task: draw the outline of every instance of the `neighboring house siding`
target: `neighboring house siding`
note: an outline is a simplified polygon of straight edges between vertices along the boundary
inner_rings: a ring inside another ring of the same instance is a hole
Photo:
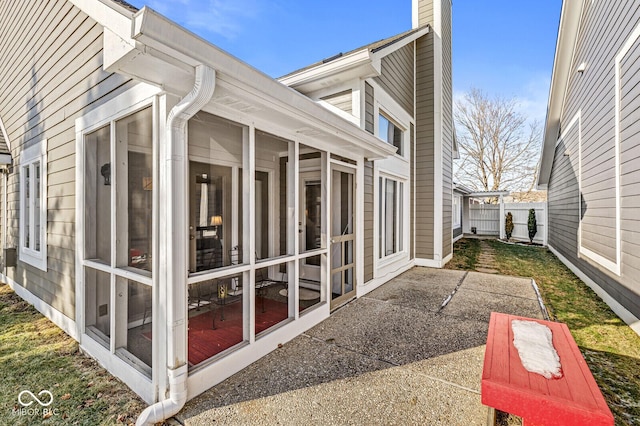
[[[347,90],[342,92],[323,97],[321,100],[325,101],[334,106],[352,115],[353,108],[352,107],[352,90]]]
[[[433,46],[434,37],[432,32],[416,40],[416,162],[415,185],[415,209],[416,213],[415,236],[416,240],[415,249],[415,257],[432,259],[434,255],[434,110],[434,53]]]
[[[365,130],[371,134],[375,134],[374,123],[374,89],[370,84],[365,82]]]
[[[578,161],[577,156],[564,156],[564,152],[577,152],[578,146],[578,129],[575,125],[557,145],[548,192],[548,214],[550,219],[548,234],[548,244],[560,250],[564,256],[575,256],[578,244],[577,233],[579,221],[579,196],[577,176],[578,172]]]
[[[374,183],[373,162],[367,160],[364,167],[364,259],[364,281],[367,282],[374,278]]]
[[[407,113],[413,115],[414,93],[413,87],[414,77],[414,53],[413,42],[406,46],[386,56],[382,60],[382,71],[381,76],[374,79],[394,100],[404,108]]]
[[[2,90],[0,94],[0,114],[8,134],[15,165],[19,164],[21,150],[46,138],[48,147],[48,213],[47,224],[48,253],[47,272],[41,271],[19,261],[17,268],[8,268],[7,275],[32,293],[70,318],[75,316],[75,119],[95,105],[102,103],[133,85],[124,78],[102,70],[102,28],[68,1],[43,1],[0,2],[0,79]],[[18,247],[19,168],[15,166],[8,183],[8,218],[7,247]]]
[[[452,217],[453,165],[453,134],[452,79],[452,48],[451,5],[448,0],[442,1],[442,64],[443,68],[442,83],[442,108],[443,132],[442,137],[443,169],[443,225],[442,229],[443,235],[443,257],[449,256],[452,252]]]
[[[640,164],[640,140],[637,136],[640,125],[640,118],[637,113],[640,106],[640,88],[637,84],[640,70],[640,40],[635,40],[620,64],[620,175],[616,176],[616,106],[615,102],[616,84],[615,71],[616,57],[630,38],[632,32],[640,22],[640,3],[630,0],[611,3],[601,2],[585,2],[583,16],[577,41],[572,70],[582,63],[586,64],[585,73],[571,73],[560,126],[564,136],[556,150],[549,186],[549,244],[588,275],[636,316],[640,316],[640,217],[637,213],[640,202]],[[619,177],[620,185],[620,231],[621,259],[617,255],[616,186]],[[605,265],[618,262],[621,266],[621,276],[617,276]],[[585,254],[585,250],[598,254],[600,260]],[[578,236],[580,215],[582,219],[582,232]],[[578,130],[582,136],[578,147]],[[582,201],[578,198],[581,189]]]

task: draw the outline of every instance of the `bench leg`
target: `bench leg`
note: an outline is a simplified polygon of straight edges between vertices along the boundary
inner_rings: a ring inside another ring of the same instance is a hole
[[[495,426],[496,424],[496,412],[495,408],[491,407],[488,407],[487,426]]]

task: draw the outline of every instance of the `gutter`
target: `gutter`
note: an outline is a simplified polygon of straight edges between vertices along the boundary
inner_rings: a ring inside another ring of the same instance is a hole
[[[166,287],[167,327],[167,365],[169,380],[169,398],[149,406],[141,413],[136,422],[137,426],[147,425],[151,426],[175,415],[182,409],[187,400],[188,357],[187,342],[187,322],[186,259],[180,255],[180,251],[172,248],[180,246],[181,241],[187,241],[186,230],[188,226],[187,219],[182,209],[184,208],[186,195],[182,184],[186,182],[185,177],[186,169],[185,165],[186,157],[180,154],[186,147],[186,132],[188,120],[205,106],[213,96],[216,83],[216,72],[211,68],[203,64],[195,66],[195,82],[192,91],[177,104],[169,113],[166,125],[165,178],[161,183],[167,189],[165,213],[170,232],[165,233],[166,242],[164,246],[168,262],[161,268],[160,285]]]
[[[559,135],[561,114],[572,70],[571,67],[573,63],[584,0],[580,0],[577,2],[563,1],[559,25],[557,42],[549,94],[547,113],[544,130],[540,164],[538,170],[537,189],[547,189],[550,177],[555,147]]]
[[[231,88],[249,96],[251,100],[267,106],[276,112],[285,114],[313,124],[314,128],[326,134],[332,134],[345,139],[368,152],[367,159],[386,158],[394,154],[396,148],[365,132],[354,124],[331,112],[295,90],[273,79],[178,25],[146,6],[133,16],[132,39],[139,43],[139,47],[149,54],[160,52],[165,55],[164,59],[171,58],[191,66],[203,64],[216,68],[218,75],[218,86]]]

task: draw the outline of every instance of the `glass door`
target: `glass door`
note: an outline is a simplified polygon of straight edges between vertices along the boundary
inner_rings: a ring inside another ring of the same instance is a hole
[[[300,252],[306,252],[321,248],[322,189],[320,171],[315,172],[304,172],[300,174],[301,179],[300,192],[300,202],[301,206],[300,215],[300,220],[298,229],[300,241]],[[320,282],[320,266],[321,262],[320,255],[304,258],[300,266],[300,275],[301,283],[303,287],[319,288]]]
[[[336,165],[332,165],[331,176],[331,193],[330,258],[331,276],[330,280],[331,290],[331,306],[332,310],[354,298],[356,293],[355,262],[356,239],[355,230],[355,179],[354,170]]]

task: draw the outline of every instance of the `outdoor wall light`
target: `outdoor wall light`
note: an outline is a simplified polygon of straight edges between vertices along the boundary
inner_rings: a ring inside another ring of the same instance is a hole
[[[106,186],[110,186],[111,184],[111,176],[110,163],[105,163],[101,168],[101,175],[103,176],[104,180],[104,185]]]
[[[586,63],[584,62],[580,64],[577,69],[577,72],[582,75],[586,69]]]

